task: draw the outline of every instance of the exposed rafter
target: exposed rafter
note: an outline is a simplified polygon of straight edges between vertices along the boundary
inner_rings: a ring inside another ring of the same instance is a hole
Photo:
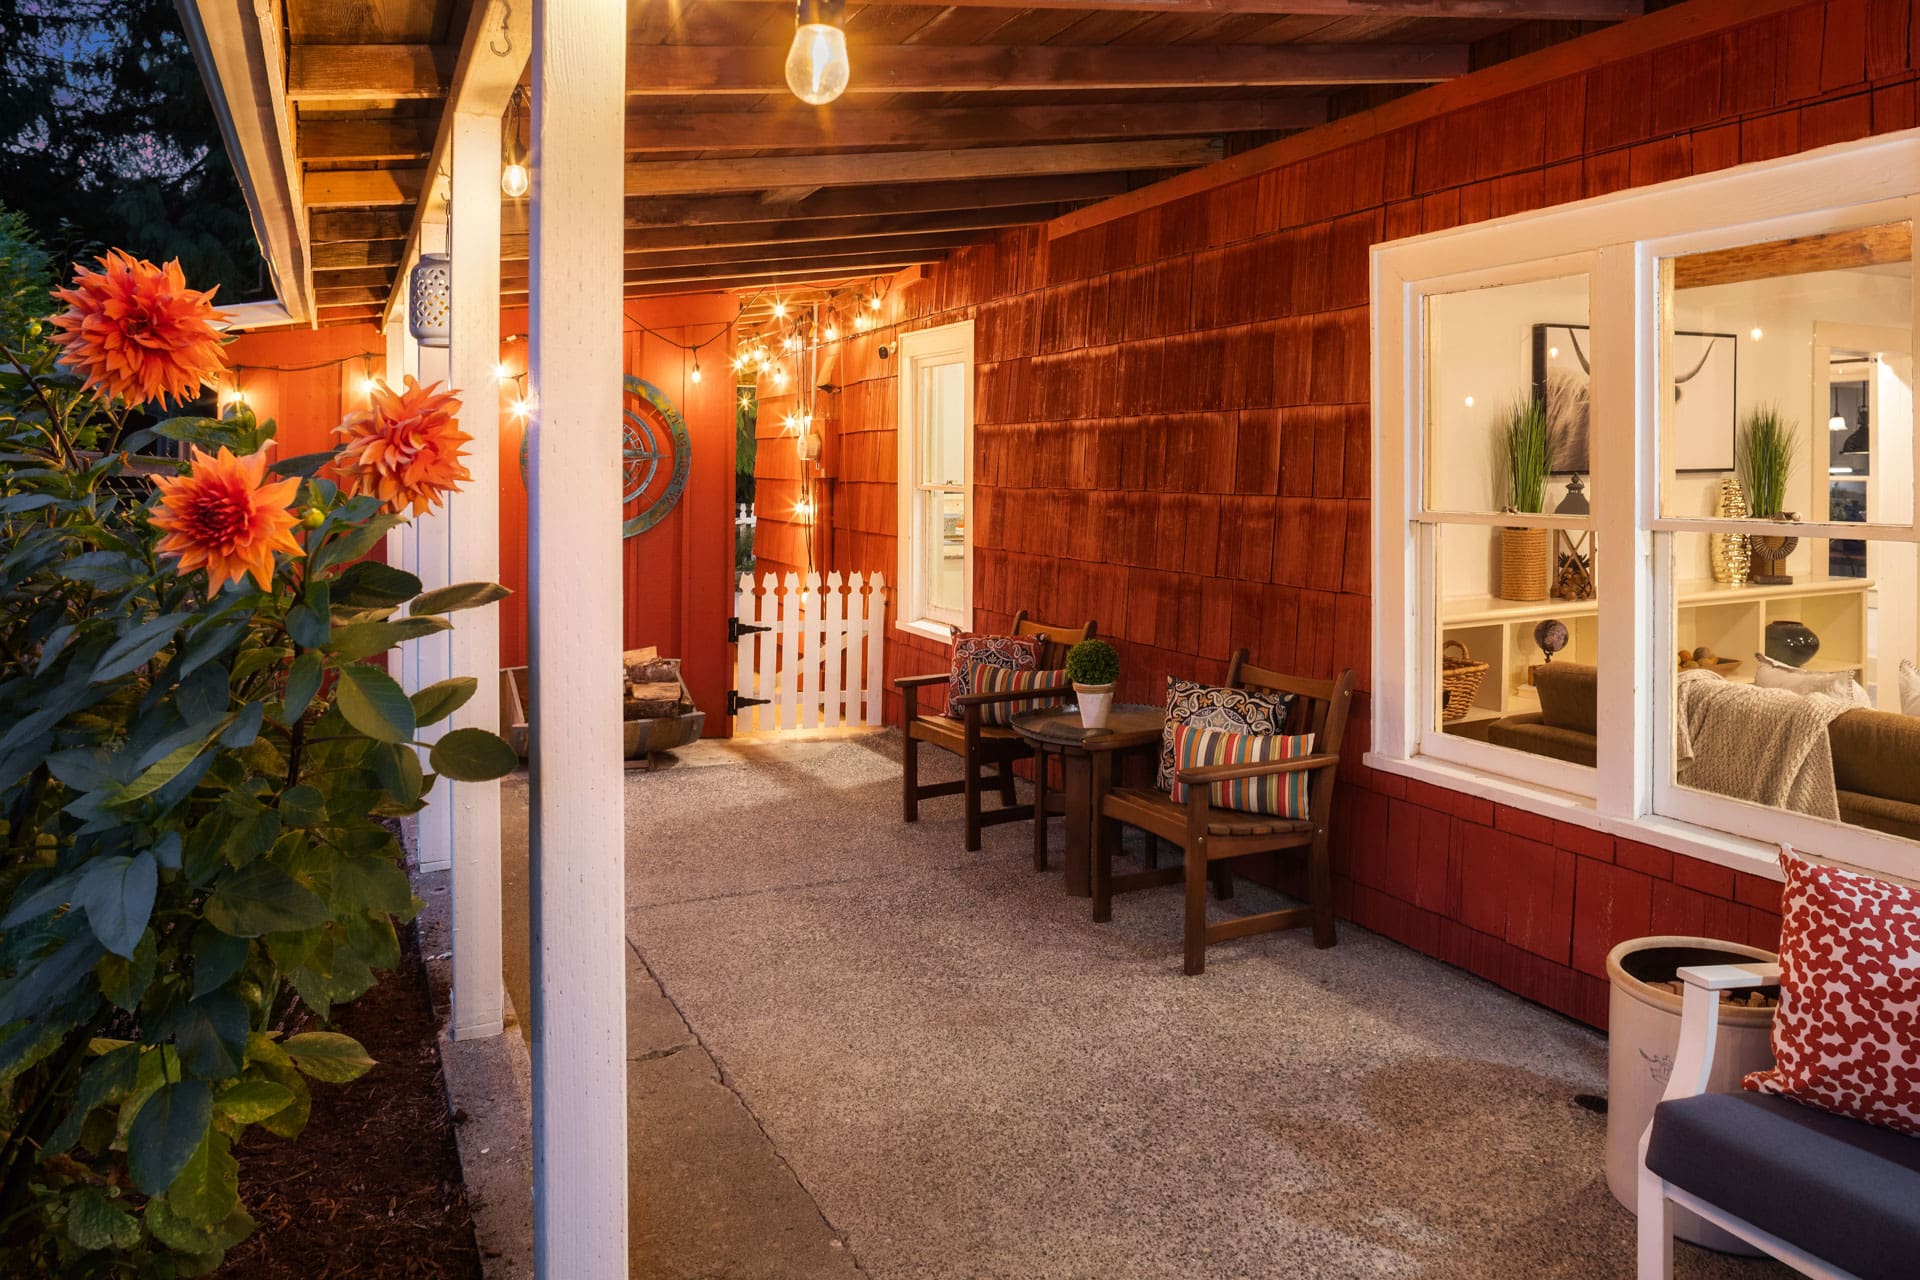
[[[826,153],[813,155],[630,163],[626,167],[626,193],[633,196],[715,193],[789,187],[804,189],[869,185],[877,171],[896,181],[948,182],[1052,174],[1193,168],[1221,157],[1220,144],[1202,138],[1132,142],[1108,142],[1017,147],[875,153]]]
[[[847,93],[966,92],[1183,88],[1436,82],[1464,74],[1469,69],[1466,47],[1358,43],[1260,46],[1153,45],[1055,46],[863,46],[852,51],[857,68]],[[665,45],[637,47],[630,62],[628,92],[634,95],[785,94],[784,49],[770,46],[728,47]]]
[[[1030,0],[943,0],[942,8],[987,8],[1024,10],[1037,7],[1065,11],[1108,11],[1159,15],[1165,13],[1204,15],[1266,14],[1302,16],[1453,19],[1620,21],[1644,13],[1643,0],[1050,0],[1038,7]],[[787,0],[767,0],[784,5]]]
[[[1276,100],[1043,105],[1002,108],[844,108],[826,112],[799,107],[751,112],[700,112],[672,115],[642,111],[629,118],[626,133],[627,152],[752,150],[882,146],[935,147],[949,145],[1190,136],[1303,129],[1326,121],[1327,103],[1317,97]],[[352,143],[370,147],[378,140],[371,137]]]

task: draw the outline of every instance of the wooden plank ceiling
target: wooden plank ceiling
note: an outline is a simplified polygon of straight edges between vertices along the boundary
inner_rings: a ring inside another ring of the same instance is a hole
[[[1014,0],[847,4],[852,86],[839,102],[816,110],[787,93],[780,71],[795,19],[787,0],[629,0],[626,289],[629,296],[859,280],[932,261],[1003,226],[1036,222],[1505,58],[1639,14],[1643,0],[1054,0],[1045,8]],[[380,318],[413,222],[460,45],[478,0],[285,0],[286,80],[312,246],[316,298],[324,324]],[[524,293],[527,219],[525,200],[503,200],[504,288]]]

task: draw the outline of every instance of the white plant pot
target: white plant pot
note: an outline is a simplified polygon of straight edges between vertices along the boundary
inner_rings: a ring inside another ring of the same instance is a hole
[[[1090,729],[1102,728],[1106,725],[1115,685],[1087,686],[1076,682],[1074,686],[1083,727]]]

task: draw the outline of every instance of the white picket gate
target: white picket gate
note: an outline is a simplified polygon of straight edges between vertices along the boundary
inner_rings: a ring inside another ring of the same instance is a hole
[[[735,688],[742,703],[735,717],[736,734],[865,725],[878,727],[882,722],[883,637],[885,609],[885,575],[853,573],[846,581],[836,570],[823,582],[817,573],[809,573],[803,581],[791,572],[778,582],[772,573],[765,574],[757,591],[751,574],[739,576],[734,614],[742,626],[761,626],[769,629],[741,637],[737,647]],[[748,699],[764,699],[764,705],[745,705]]]

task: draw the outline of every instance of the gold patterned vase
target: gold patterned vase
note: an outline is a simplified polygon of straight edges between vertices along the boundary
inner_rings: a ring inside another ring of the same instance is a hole
[[[1747,583],[1751,570],[1752,552],[1751,537],[1745,534],[1713,534],[1710,538],[1710,562],[1713,581],[1738,586]],[[1750,511],[1743,487],[1737,478],[1725,478],[1720,483],[1716,514],[1720,517],[1745,518]]]

